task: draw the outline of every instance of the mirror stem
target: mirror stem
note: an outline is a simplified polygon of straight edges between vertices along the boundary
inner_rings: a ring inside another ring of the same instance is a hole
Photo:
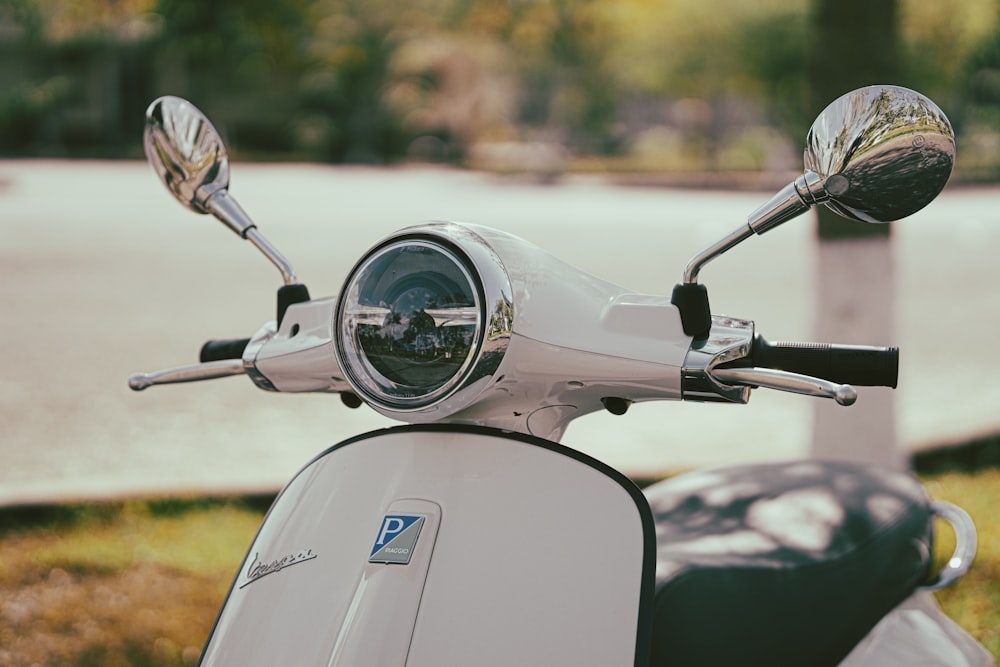
[[[264,254],[280,271],[285,285],[297,284],[297,279],[294,270],[288,261],[259,231],[248,215],[226,189],[220,189],[211,195],[205,203],[206,209],[242,238],[248,240]]]
[[[831,176],[826,182],[815,172],[808,170],[777,193],[766,203],[751,214],[748,219],[748,227],[756,234],[762,234],[802,214],[812,206],[823,202],[830,198],[827,186],[839,185],[842,181],[846,191],[846,179],[840,175]]]
[[[685,269],[682,281],[686,284],[693,284],[697,283],[699,273],[702,267],[710,261],[737,245],[754,234],[753,229],[748,225],[740,227],[727,236],[720,240],[691,259]]]
[[[846,189],[846,179],[838,174],[823,180],[816,172],[808,171],[786,186],[748,218],[748,222],[700,253],[690,260],[685,269],[682,282],[674,287],[671,301],[679,310],[684,332],[697,340],[704,340],[709,335],[711,328],[711,311],[706,288],[698,283],[698,274],[703,266],[753,235],[759,235],[807,211],[812,205],[826,201],[836,188]]]
[[[227,188],[219,188],[204,200],[204,208],[238,235],[244,238],[248,229],[256,227],[249,216],[229,193]]]
[[[259,232],[255,226],[246,231],[244,238],[248,240],[256,246],[280,271],[285,285],[290,285],[297,284],[298,281],[293,269],[287,259],[284,258],[277,249],[268,242]]]
[[[824,183],[822,178],[814,172],[807,171],[786,186],[750,215],[747,223],[694,257],[686,266],[683,278],[685,284],[696,284],[701,267],[753,235],[760,235],[800,215],[816,204],[821,203],[829,198],[828,185],[840,184],[833,179],[847,180],[836,174]]]

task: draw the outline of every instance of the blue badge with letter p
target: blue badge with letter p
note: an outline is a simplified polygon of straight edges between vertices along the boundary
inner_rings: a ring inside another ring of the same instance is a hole
[[[384,516],[380,526],[368,560],[369,563],[404,564],[409,563],[423,524],[425,517],[417,515],[388,514]]]

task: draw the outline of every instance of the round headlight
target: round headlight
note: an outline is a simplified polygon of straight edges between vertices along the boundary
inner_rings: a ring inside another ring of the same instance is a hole
[[[348,278],[338,307],[337,346],[342,366],[352,386],[372,403],[394,410],[416,410],[440,401],[461,386],[480,355],[487,332],[485,298],[481,281],[470,262],[456,251],[434,241],[416,238],[403,238],[376,249],[360,262]]]

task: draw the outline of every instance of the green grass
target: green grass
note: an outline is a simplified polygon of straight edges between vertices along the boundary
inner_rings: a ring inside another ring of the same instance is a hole
[[[269,498],[252,504],[241,500],[191,500],[143,501],[22,509],[0,513],[0,666],[57,665],[71,667],[171,667],[195,664],[222,600],[262,517]],[[946,472],[922,476],[932,496],[963,506],[977,523],[980,538],[979,553],[971,572],[955,586],[937,594],[943,610],[1000,659],[1000,526],[994,509],[1000,505],[1000,469],[993,468],[974,473]],[[941,530],[936,550],[939,562],[947,558],[953,542],[947,530]]]
[[[263,513],[261,509],[236,502],[135,502],[77,506],[33,512],[7,514],[0,537],[0,664],[11,667],[33,665],[170,667],[195,664],[216,614]]]
[[[976,523],[979,540],[977,556],[969,573],[955,585],[936,594],[939,604],[946,613],[985,646],[995,659],[1000,659],[1000,523],[997,510],[1000,505],[1000,469],[992,468],[974,473],[946,472],[922,478],[933,497],[954,503],[967,511]],[[947,528],[937,532],[939,537],[935,550],[939,563],[949,556],[955,542]]]

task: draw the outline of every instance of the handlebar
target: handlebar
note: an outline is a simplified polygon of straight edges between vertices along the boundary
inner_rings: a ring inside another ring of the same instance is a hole
[[[782,370],[825,379],[835,383],[868,386],[896,387],[898,378],[899,350],[895,347],[884,347],[784,342],[771,343],[758,334],[754,339],[747,365]]]
[[[217,361],[233,359],[242,359],[243,353],[245,349],[250,342],[251,338],[245,338],[241,339],[220,339],[207,341],[202,347],[199,354],[199,361],[203,363]]]
[[[806,343],[772,343],[755,333],[752,321],[722,316],[713,316],[711,332],[704,341],[691,347],[682,372],[682,397],[686,400],[748,402],[750,389],[760,387],[833,399],[841,405],[852,405],[858,397],[853,385],[895,387],[898,379],[899,351],[894,347],[884,347]]]

